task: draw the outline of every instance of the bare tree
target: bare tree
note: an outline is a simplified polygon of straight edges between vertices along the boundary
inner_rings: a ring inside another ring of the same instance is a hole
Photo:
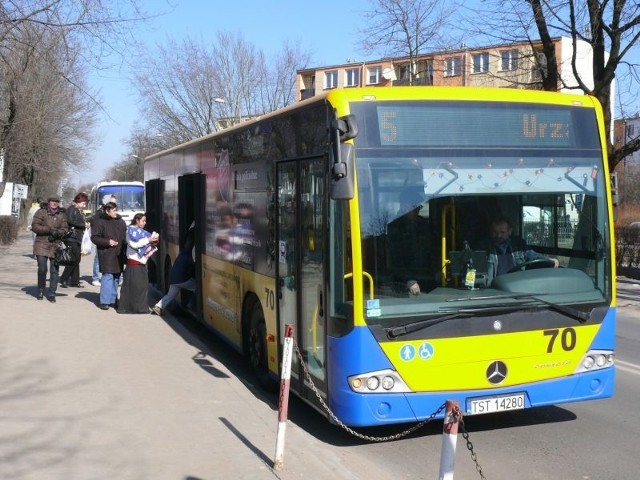
[[[86,72],[78,61],[78,51],[67,44],[63,36],[50,31],[37,24],[22,25],[19,33],[14,32],[14,39],[21,42],[13,44],[11,49],[0,49],[3,96],[5,102],[2,106],[3,122],[0,139],[5,157],[5,170],[9,179],[35,187],[36,192],[43,190],[54,191],[66,169],[83,167],[87,147],[91,142],[90,130],[94,121],[94,107],[85,95],[81,93],[86,81]]]
[[[413,84],[422,72],[418,71],[418,57],[428,49],[432,51],[450,45],[452,40],[446,40],[444,36],[447,23],[452,13],[456,8],[457,2],[449,0],[375,0],[372,10],[364,12],[364,16],[367,21],[367,26],[360,31],[362,49],[367,54],[376,53],[386,56],[407,56],[409,64],[409,83]]]
[[[296,89],[296,71],[307,67],[311,57],[311,52],[302,49],[300,43],[295,43],[285,42],[279,55],[271,62],[264,62],[261,68],[260,78],[263,80],[259,85],[260,95],[260,103],[264,112],[272,111],[287,106],[295,101]]]
[[[625,107],[632,103],[638,109],[637,98],[639,65],[631,61],[632,53],[639,51],[638,40],[640,33],[640,9],[637,1],[615,0],[528,0],[524,2],[516,0],[483,0],[482,9],[468,12],[473,18],[465,23],[469,32],[479,39],[493,38],[502,42],[527,41],[531,43],[541,43],[546,62],[541,70],[544,90],[557,90],[559,86],[580,90],[597,98],[602,105],[607,126],[612,127],[612,87],[615,81],[620,89],[621,112],[624,116]],[[553,41],[556,36],[565,36],[572,39],[572,58],[569,66],[575,78],[575,83],[565,85],[559,73],[559,62],[556,56]],[[640,149],[640,139],[633,139],[616,149],[608,135],[609,166],[611,170],[626,156]],[[580,42],[586,43],[592,51],[591,69],[587,79],[578,69],[577,62]],[[483,32],[474,29],[477,25],[483,25]]]
[[[121,160],[110,167],[106,173],[107,177],[112,180],[125,181],[144,181],[144,160],[147,156],[174,145],[175,141],[163,135],[158,134],[147,128],[136,125],[125,142],[127,146],[127,152]]]
[[[280,56],[270,63],[263,52],[245,40],[242,35],[222,31],[216,35],[214,45],[210,47],[201,42],[188,38],[180,42],[168,40],[166,44],[144,54],[138,62],[136,81],[149,129],[176,144],[212,133],[220,128],[234,125],[254,116],[285,106],[295,99],[295,71],[308,63],[309,54],[298,48],[285,45]]]
[[[164,46],[157,46],[153,52],[148,52],[139,60],[136,72],[136,84],[143,101],[143,109],[147,122],[155,130],[171,138],[178,143],[209,134],[217,130],[217,120],[223,115],[222,104],[227,99],[222,97],[222,87],[219,74],[215,65],[215,54],[213,50],[208,50],[189,37],[179,42],[170,39]]]
[[[101,68],[107,61],[121,59],[131,39],[132,26],[144,18],[138,7],[138,0],[124,0],[116,3],[106,0],[12,0],[0,2],[0,153],[4,155],[7,179],[28,183],[34,195],[41,194],[40,188],[50,191],[69,167],[81,167],[86,145],[90,144],[89,131],[93,123],[92,110],[99,108],[99,103],[93,92],[87,88],[86,77],[89,68]],[[39,188],[39,179],[48,185]]]
[[[216,34],[214,53],[214,67],[220,83],[220,94],[225,100],[222,110],[223,115],[227,120],[229,126],[240,122],[245,118],[251,117],[265,111],[259,100],[259,86],[263,80],[261,76],[261,66],[265,62],[264,53],[251,43],[246,41],[240,33],[223,32]]]

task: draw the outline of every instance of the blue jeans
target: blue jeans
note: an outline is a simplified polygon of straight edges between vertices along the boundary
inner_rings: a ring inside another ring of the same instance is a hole
[[[92,281],[100,281],[99,264],[98,254],[99,253],[95,252],[94,257],[93,268],[92,277]]]
[[[50,289],[51,293],[55,293],[58,285],[59,271],[59,267],[55,263],[53,258],[37,255],[37,263],[38,267],[37,278],[38,289],[42,290],[46,287],[47,264],[49,261]]]
[[[119,273],[103,273],[101,278],[100,295],[100,304],[107,305],[112,305],[116,303],[117,299],[117,292],[119,279],[121,274]]]
[[[181,283],[175,284],[171,284],[167,293],[157,302],[155,306],[162,308],[166,308],[176,297],[180,293],[181,289],[185,289],[195,293],[196,287],[196,282],[195,278],[190,278],[186,281]]]

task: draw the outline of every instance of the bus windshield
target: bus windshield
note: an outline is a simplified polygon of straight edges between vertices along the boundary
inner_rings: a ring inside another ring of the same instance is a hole
[[[144,211],[144,186],[140,185],[104,185],[100,187],[99,186],[97,198],[100,203],[105,197],[112,195],[116,197],[118,207],[120,211]]]
[[[413,102],[353,103],[352,110],[358,117],[360,134],[355,141],[356,148],[363,271],[371,277],[365,314],[368,323],[384,323],[385,319],[438,314],[523,304],[523,295],[527,295],[525,305],[570,305],[586,309],[611,300],[607,203],[603,162],[594,110],[578,107],[503,102],[487,103],[430,101],[418,106]],[[491,226],[500,221],[507,222],[509,249],[498,249]],[[497,268],[499,259],[508,257],[509,266]]]

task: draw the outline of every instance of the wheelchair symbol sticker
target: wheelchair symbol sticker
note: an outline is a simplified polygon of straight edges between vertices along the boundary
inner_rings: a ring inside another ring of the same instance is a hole
[[[434,348],[430,343],[426,342],[420,345],[418,353],[421,359],[426,360],[428,360],[432,358],[434,354]]]

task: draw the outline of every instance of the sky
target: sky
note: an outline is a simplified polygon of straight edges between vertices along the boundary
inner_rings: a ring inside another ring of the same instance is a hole
[[[312,52],[311,66],[318,66],[343,63],[349,58],[367,60],[357,49],[357,30],[362,27],[359,13],[372,7],[368,0],[325,0],[320,4],[311,4],[295,0],[141,0],[145,12],[161,14],[136,32],[138,40],[148,45],[162,43],[169,36],[177,40],[188,36],[205,41],[214,39],[218,31],[240,32],[245,40],[254,44],[269,57],[278,53],[285,41],[299,43],[304,49]],[[105,111],[100,114],[96,133],[98,137],[96,148],[89,155],[90,169],[77,180],[81,184],[104,180],[105,170],[115,163],[125,160],[128,152],[124,143],[141,114],[138,109],[135,91],[130,82],[131,72],[125,67],[117,67],[90,76],[93,87],[99,89]]]
[[[296,42],[305,50],[312,52],[311,67],[346,63],[347,59],[354,61],[366,61],[380,57],[366,57],[358,48],[358,31],[364,27],[363,12],[370,10],[373,3],[369,0],[324,0],[319,3],[310,3],[297,0],[139,0],[146,13],[159,15],[142,26],[136,27],[135,34],[138,41],[150,46],[165,42],[168,37],[177,40],[190,36],[199,41],[214,41],[217,31],[225,31],[241,34],[244,39],[264,51],[267,57],[272,57],[280,51],[284,42]],[[100,116],[96,134],[98,138],[95,149],[89,154],[90,169],[77,179],[78,185],[104,180],[104,171],[113,164],[125,160],[129,149],[123,143],[129,136],[136,121],[141,118],[135,91],[130,81],[131,71],[124,67],[119,67],[93,74],[91,81],[93,87],[99,89],[105,111]],[[472,9],[480,5],[478,0],[464,0],[464,7]]]

